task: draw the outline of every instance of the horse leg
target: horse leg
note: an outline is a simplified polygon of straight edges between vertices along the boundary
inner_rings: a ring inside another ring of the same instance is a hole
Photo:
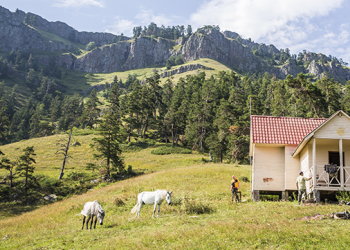
[[[94,224],[94,230],[96,227],[97,219],[98,219],[96,215],[95,218],[96,216]]]
[[[154,217],[157,206],[157,202],[155,202],[154,209],[152,217],[153,219]]]
[[[142,200],[140,203],[139,201],[139,205],[135,218],[138,217],[139,217],[140,211],[143,205],[143,204]]]
[[[91,215],[90,229],[91,230],[93,222],[94,215]]]
[[[157,217],[159,217],[160,208],[161,204],[159,204],[158,207],[158,213]]]
[[[83,230],[86,217],[84,215],[83,217],[83,221],[82,230]]]
[[[88,231],[88,225],[91,218],[90,216],[89,216],[86,222],[86,228]]]

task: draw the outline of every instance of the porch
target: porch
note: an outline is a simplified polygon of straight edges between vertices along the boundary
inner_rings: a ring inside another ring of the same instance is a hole
[[[320,191],[350,191],[350,165],[345,165],[345,158],[349,163],[350,157],[350,140],[338,139],[330,139],[318,138],[312,137],[310,145],[309,156],[310,156],[307,169],[301,163],[301,168],[304,172],[304,176],[308,177],[312,177],[310,181],[307,182],[307,195],[316,194],[315,190]],[[333,163],[334,168],[326,168],[325,165],[329,165]]]

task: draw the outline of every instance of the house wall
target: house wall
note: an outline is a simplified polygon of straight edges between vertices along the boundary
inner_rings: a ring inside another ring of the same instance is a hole
[[[310,158],[312,157],[312,153],[310,157],[310,155],[309,144],[307,144],[300,153],[300,171],[307,173],[307,172],[311,165],[310,166]],[[311,160],[311,164],[312,164],[312,158]]]
[[[350,139],[350,119],[344,115],[340,117],[339,116],[335,116],[330,120],[323,126],[315,132],[314,137],[317,138],[341,139]]]
[[[298,145],[286,145],[285,148],[285,190],[296,190],[296,187],[295,182],[297,177],[298,177],[300,169],[300,163],[299,154],[298,156],[293,158],[292,155]]]
[[[255,144],[254,151],[253,179],[253,190],[276,191],[285,191],[285,153],[283,145],[274,146],[270,146]]]

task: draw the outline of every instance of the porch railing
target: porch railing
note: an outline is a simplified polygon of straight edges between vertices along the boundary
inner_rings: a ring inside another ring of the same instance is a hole
[[[307,183],[307,193],[309,193],[313,191],[314,187],[341,187],[341,181],[340,166],[337,171],[336,173],[330,174],[324,170],[324,165],[317,165],[316,168],[316,185],[313,184],[314,180],[313,178],[309,181]],[[344,181],[344,187],[350,187],[350,166],[345,166],[343,167],[344,175],[343,173]],[[305,174],[306,178],[313,177],[314,171],[314,167],[312,166],[308,171],[307,170]]]

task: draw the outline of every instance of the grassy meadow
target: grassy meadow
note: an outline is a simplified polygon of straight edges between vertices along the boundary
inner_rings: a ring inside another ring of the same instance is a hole
[[[172,155],[154,155],[149,152],[160,145],[124,153],[125,164],[130,164],[136,169],[149,169],[148,174],[117,182],[102,188],[97,188],[82,195],[77,195],[67,199],[44,206],[32,211],[8,218],[1,216],[2,211],[0,208],[0,249],[234,249],[345,249],[350,241],[346,234],[350,225],[348,221],[327,219],[308,221],[295,221],[294,218],[299,218],[317,213],[323,214],[344,211],[345,207],[334,205],[296,206],[296,202],[252,202],[248,194],[249,182],[241,182],[241,189],[245,202],[238,204],[231,204],[229,186],[232,174],[249,177],[249,166],[243,165],[204,163],[200,158],[207,157],[200,154]],[[37,171],[54,176],[58,175],[59,169],[54,169],[61,162],[52,157],[55,150],[54,142],[61,136],[52,136],[8,145],[0,147],[7,156],[18,154],[19,148],[29,145],[34,145],[37,155]],[[136,203],[136,196],[140,191],[164,189],[173,191],[172,206],[162,203],[159,219],[151,219],[153,206],[143,206],[139,219],[129,212]],[[85,202],[98,200],[107,213],[103,225],[97,225],[96,230],[81,230],[82,218],[79,214]],[[69,162],[67,171],[78,170],[83,172],[85,163],[92,161],[92,151],[88,146],[93,135],[75,136],[82,145],[72,148],[73,159]]]

